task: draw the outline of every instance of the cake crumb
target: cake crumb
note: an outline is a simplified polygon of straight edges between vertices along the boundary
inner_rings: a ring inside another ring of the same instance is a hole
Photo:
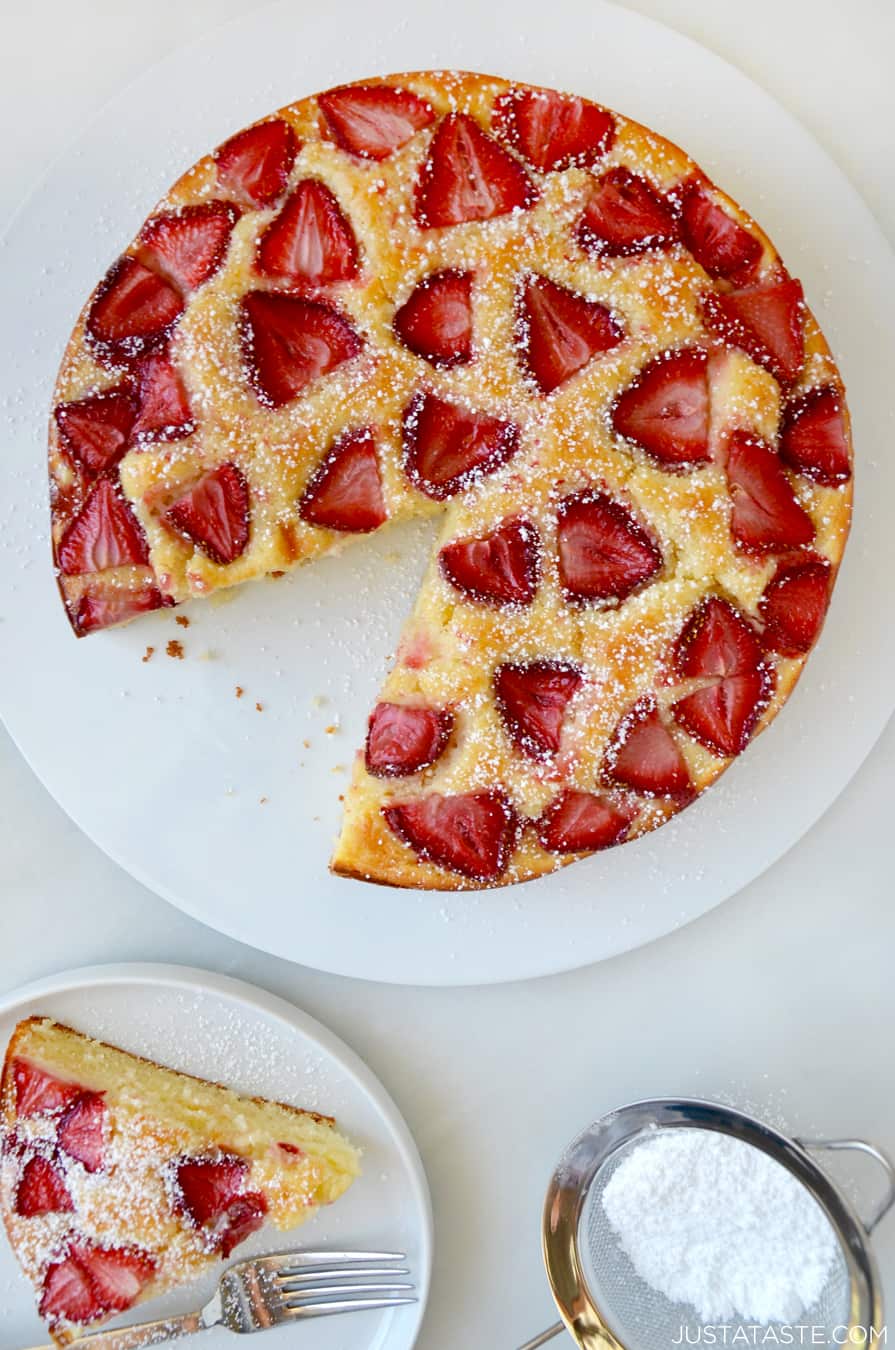
[[[325,732],[328,736],[334,734],[340,729],[337,723],[326,725]]]
[[[235,695],[237,699],[241,699],[244,693],[244,688],[239,685],[235,685]]]
[[[259,702],[255,702],[255,709],[258,713],[263,712],[263,705]]]
[[[184,615],[175,615],[175,622],[180,626],[187,629],[190,625],[190,619]]]
[[[180,660],[184,659],[184,651],[183,644],[178,640],[172,639],[167,643],[166,652],[169,657]]]
[[[145,652],[141,659],[143,663],[147,663],[153,656],[155,649],[152,645],[148,645],[145,650]]]
[[[259,804],[263,805],[267,803],[269,799],[266,795],[259,798]]]
[[[306,738],[303,741],[303,746],[306,750],[311,748],[311,741]]]

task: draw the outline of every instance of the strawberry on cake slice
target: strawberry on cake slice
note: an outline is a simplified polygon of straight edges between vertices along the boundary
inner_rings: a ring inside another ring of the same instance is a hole
[[[327,1117],[266,1099],[242,1097],[228,1088],[168,1069],[83,1035],[47,1018],[32,1017],[18,1024],[7,1050],[0,1087],[0,1209],[10,1242],[37,1295],[39,1311],[61,1347],[137,1304],[203,1273],[268,1222],[282,1230],[294,1228],[341,1195],[359,1173],[358,1154]]]
[[[73,330],[57,380],[49,448],[54,559],[68,618],[79,636],[264,575],[277,575],[404,519],[440,515],[442,527],[392,669],[371,711],[332,864],[339,874],[382,883],[445,890],[519,882],[655,829],[706,789],[781,709],[819,635],[850,531],[853,447],[842,379],[801,287],[760,227],[672,142],[586,97],[467,72],[425,71],[367,79],[297,101],[230,138],[181,177],[95,288]]]

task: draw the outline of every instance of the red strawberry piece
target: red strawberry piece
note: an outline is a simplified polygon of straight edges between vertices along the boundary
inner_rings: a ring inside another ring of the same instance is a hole
[[[226,254],[232,230],[240,213],[232,203],[214,200],[185,206],[174,211],[150,218],[143,227],[140,236],[142,260],[154,270],[161,272],[181,291],[188,292],[197,289],[218,270]]]
[[[765,443],[747,432],[735,431],[730,437],[727,459],[727,479],[732,500],[731,529],[734,539],[745,549],[758,552],[779,550],[809,544],[816,534],[813,521],[797,500],[778,455]]]
[[[497,879],[505,869],[514,844],[517,831],[516,813],[504,792],[494,790],[455,795],[433,794],[382,809],[390,828],[422,858],[463,876],[483,881]]]
[[[519,429],[512,423],[488,414],[472,412],[448,402],[427,391],[416,394],[405,410],[403,422],[404,459],[405,469],[412,483],[428,496],[437,499],[449,497],[466,487],[477,477],[493,472],[507,462],[518,449]]]
[[[563,854],[597,850],[610,847],[623,841],[637,813],[636,808],[619,806],[600,795],[567,788],[552,802],[537,822],[537,833],[542,846],[549,851]]]
[[[675,644],[674,665],[677,674],[684,678],[715,677],[723,678],[756,670],[762,664],[762,649],[755,632],[740,613],[728,602],[716,596],[710,596],[700,603],[689,616]]]
[[[408,299],[396,312],[393,322],[394,332],[408,349],[438,366],[448,367],[469,362],[472,356],[473,325],[471,299],[472,273],[452,270],[431,274],[419,283]]]
[[[764,366],[781,382],[788,383],[796,379],[804,363],[804,346],[803,333],[805,313],[802,285],[799,281],[788,278],[752,286],[726,293],[711,292],[704,297],[703,306],[704,318],[709,327],[727,341],[742,348],[754,361]]]
[[[512,520],[504,523],[498,530],[484,537],[458,540],[443,547],[438,558],[442,573],[453,586],[475,601],[498,606],[531,604],[537,589],[540,571],[539,551],[540,541],[537,531],[526,521]]]
[[[444,118],[435,132],[426,161],[421,169],[416,188],[415,213],[417,223],[423,228],[440,228],[477,220],[485,220],[531,206],[537,198],[537,190],[520,163],[501,146],[483,131],[471,116],[461,113],[453,113]]]
[[[74,1203],[61,1173],[44,1156],[34,1155],[25,1163],[16,1193],[14,1207],[16,1214],[26,1218],[37,1217],[54,1213],[70,1212],[74,1210]]]
[[[137,364],[136,372],[139,385],[139,410],[131,431],[132,439],[141,442],[150,442],[162,439],[179,439],[192,434],[196,425],[192,417],[188,396],[178,371],[167,352],[151,353]]]
[[[761,646],[754,631],[739,612],[725,600],[712,595],[703,601],[688,618],[675,645],[674,663],[677,674],[684,678],[708,678],[712,683],[679,700],[672,709],[675,720],[696,739],[718,754],[729,756],[740,753],[747,743],[771,692],[770,675],[763,663]]]
[[[280,119],[274,119],[251,126],[225,142],[215,153],[218,179],[221,184],[255,207],[269,206],[283,193],[300,146],[292,127]]]
[[[233,1202],[241,1193],[250,1168],[246,1160],[233,1154],[223,1153],[215,1157],[195,1157],[181,1159],[176,1169],[177,1208],[187,1215],[196,1228],[204,1228],[224,1216]]]
[[[16,1057],[13,1061],[13,1078],[16,1090],[16,1113],[19,1118],[24,1118],[57,1112],[69,1105],[83,1090],[78,1084],[62,1081],[39,1068],[31,1062]]]
[[[796,657],[807,653],[813,645],[823,624],[829,602],[831,586],[831,571],[829,562],[816,555],[807,555],[804,561],[792,560],[779,563],[773,578],[768,584],[759,603],[759,611],[765,625],[763,637],[766,648],[787,657]]]
[[[696,260],[712,277],[744,282],[751,278],[763,253],[763,247],[759,239],[741,225],[697,182],[691,182],[684,191],[681,206],[680,228],[683,241]]]
[[[248,1192],[232,1201],[223,1220],[216,1225],[215,1232],[223,1258],[228,1257],[237,1245],[263,1226],[268,1208],[266,1197],[261,1192]]]
[[[771,686],[767,671],[760,669],[724,679],[695,691],[674,704],[672,711],[675,721],[704,746],[723,757],[737,755],[744,749],[769,698]]]
[[[130,256],[124,256],[115,263],[97,289],[89,308],[85,323],[86,331],[99,357],[117,363],[136,358],[163,342],[183,310],[184,302],[179,293],[161,276]]]
[[[327,304],[284,293],[253,291],[246,294],[242,302],[243,323],[242,328],[243,351],[250,378],[261,402],[272,407],[282,406],[296,397],[316,378],[330,372],[359,353],[364,343],[343,314]]]
[[[542,276],[530,276],[525,283],[520,299],[521,335],[521,358],[543,394],[549,394],[585,366],[595,354],[610,350],[621,342],[624,335],[622,326],[607,307],[584,297]]]
[[[102,1093],[85,1092],[67,1108],[60,1120],[57,1135],[58,1146],[70,1157],[81,1163],[89,1173],[101,1170],[104,1154],[104,1126],[105,1112]]]
[[[683,797],[691,793],[691,783],[685,760],[673,736],[666,726],[653,698],[648,696],[638,701],[620,720],[613,734],[604,759],[603,774],[607,780],[648,795]]]
[[[371,429],[349,431],[337,440],[312,477],[299,506],[299,513],[302,519],[319,526],[348,532],[370,532],[383,524],[388,517],[384,502],[375,439]]]
[[[788,404],[785,409],[780,441],[780,457],[793,469],[825,486],[834,486],[848,480],[851,475],[850,449],[846,431],[842,395],[834,386],[814,388]]]
[[[87,1275],[102,1313],[106,1315],[124,1311],[132,1306],[156,1272],[157,1262],[151,1254],[136,1247],[100,1247],[86,1241],[71,1243],[70,1259],[76,1261]]]
[[[353,230],[332,191],[323,183],[314,179],[304,179],[290,194],[279,213],[261,234],[257,245],[256,270],[264,275],[319,286],[352,279],[358,273],[358,248]]]
[[[613,426],[618,433],[638,445],[661,464],[673,466],[704,462],[709,459],[709,395],[706,352],[699,349],[686,348],[665,352],[649,363],[630,386],[621,393],[612,411]]]
[[[79,513],[67,528],[58,545],[58,563],[63,575],[81,575],[123,565],[146,565],[149,561],[149,551],[145,536],[129,504],[122,495],[120,487],[109,478],[102,478],[94,486]]]
[[[588,490],[563,499],[558,509],[558,547],[560,580],[567,598],[582,601],[609,600],[621,601],[656,575],[663,565],[662,554],[648,534],[625,507],[605,494]]]
[[[137,402],[127,386],[119,387],[75,401],[57,406],[54,414],[58,430],[60,445],[67,455],[92,478],[117,464],[126,451],[131,430],[137,411]]]
[[[445,749],[454,726],[454,718],[450,712],[421,706],[402,705],[388,702],[379,702],[370,717],[366,743],[365,760],[367,772],[378,777],[402,777],[414,774],[435,762]]]
[[[652,249],[670,246],[678,238],[678,227],[673,210],[645,178],[619,166],[608,170],[598,181],[589,199],[578,228],[579,241],[588,252],[600,256],[630,256]]]
[[[499,96],[495,102],[492,114],[492,131],[519,153],[536,169],[542,172],[564,169],[573,164],[590,165],[610,149],[615,137],[615,123],[611,114],[604,109],[583,99],[548,90],[511,90]]]
[[[576,666],[560,661],[538,661],[524,665],[510,663],[499,666],[494,675],[494,689],[496,704],[508,736],[521,752],[533,758],[546,758],[556,753],[560,747],[564,717],[568,703],[581,685],[582,675]]]
[[[106,584],[100,587],[93,586],[80,597],[72,625],[79,637],[96,630],[121,624],[140,614],[173,604],[169,597],[164,596],[154,585],[131,589]]]
[[[329,134],[340,147],[350,153],[377,161],[388,157],[434,120],[435,112],[427,101],[410,91],[387,85],[357,85],[331,90],[317,97]]]
[[[248,543],[250,530],[249,490],[245,476],[235,464],[225,463],[205,476],[191,489],[175,501],[165,514],[164,522],[187,537],[209,558],[220,565],[230,564],[243,553]]]
[[[64,1322],[80,1325],[86,1325],[100,1318],[105,1311],[87,1270],[74,1256],[69,1255],[52,1263],[46,1269],[38,1314],[52,1325]]]

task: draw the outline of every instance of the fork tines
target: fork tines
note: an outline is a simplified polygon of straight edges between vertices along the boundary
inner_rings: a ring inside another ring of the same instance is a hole
[[[268,1258],[268,1267],[274,1278],[283,1313],[293,1317],[322,1315],[354,1310],[369,1310],[405,1305],[416,1301],[413,1283],[393,1278],[410,1274],[408,1268],[400,1263],[406,1259],[403,1253],[375,1252],[319,1252],[315,1253],[285,1254],[280,1258]]]

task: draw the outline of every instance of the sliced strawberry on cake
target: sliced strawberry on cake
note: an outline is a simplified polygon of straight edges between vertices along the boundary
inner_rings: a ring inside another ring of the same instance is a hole
[[[34,1017],[19,1023],[8,1046],[0,1089],[0,1209],[13,1250],[36,1291],[39,1309],[56,1343],[63,1346],[137,1304],[202,1274],[268,1222],[283,1231],[299,1225],[346,1190],[359,1171],[357,1154],[328,1117],[264,1099],[242,1097],[227,1088],[176,1072],[89,1038],[49,1019]]]

